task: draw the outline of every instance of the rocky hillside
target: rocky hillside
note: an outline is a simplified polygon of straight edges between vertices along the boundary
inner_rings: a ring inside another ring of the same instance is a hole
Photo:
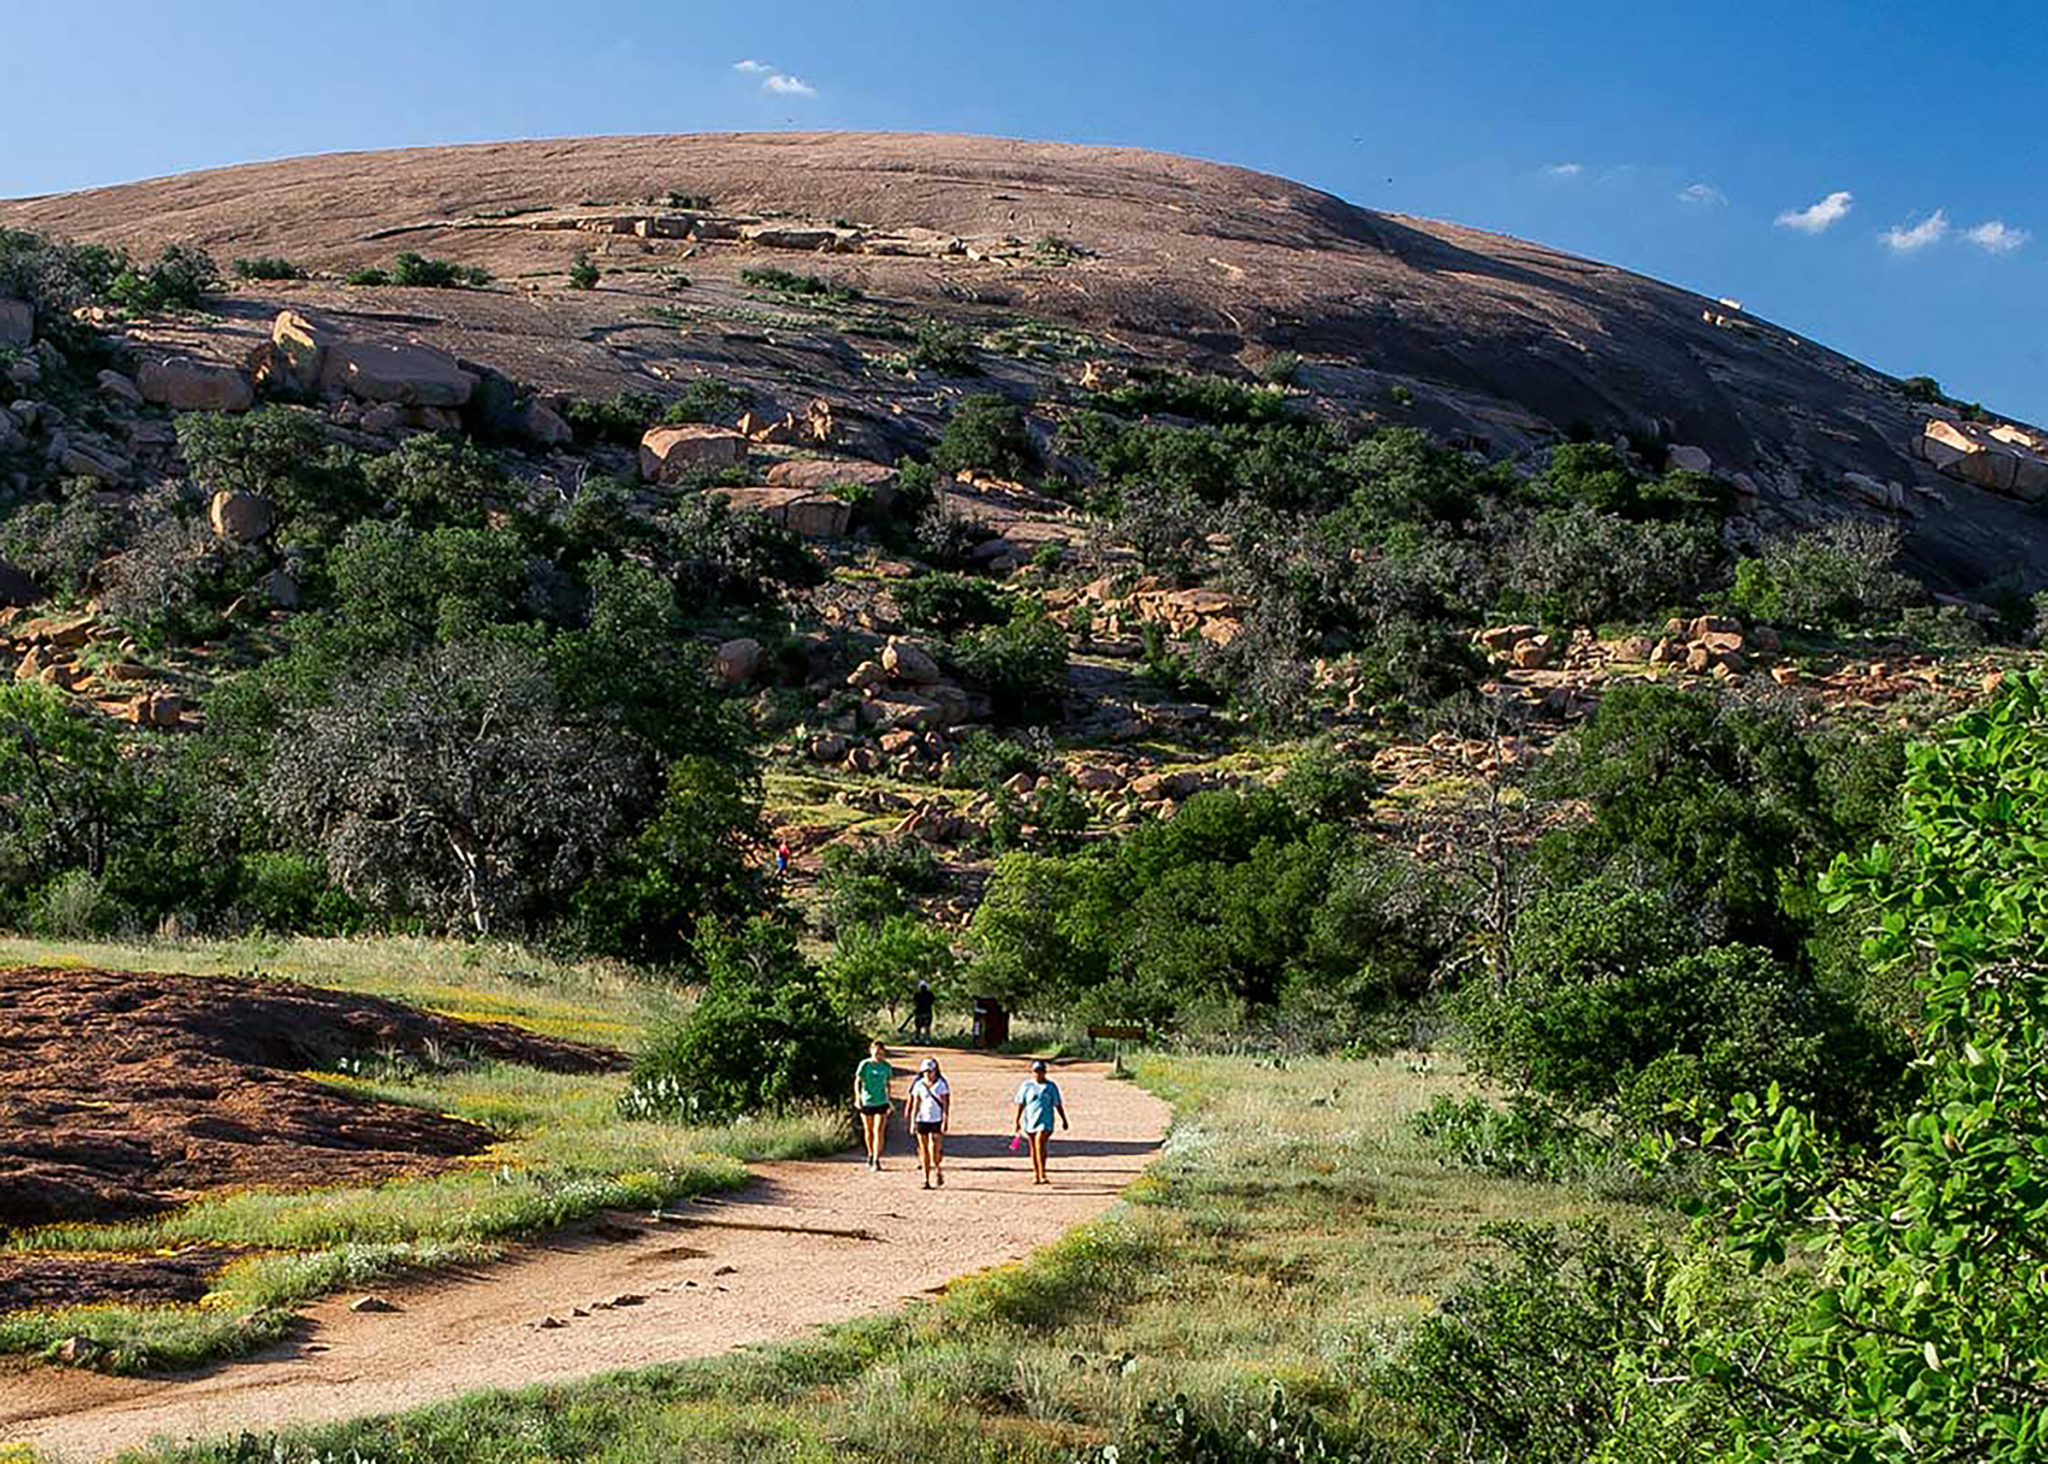
[[[1906,531],[1906,562],[1937,587],[1968,593],[2004,575],[2041,585],[2048,526],[2035,503],[2048,489],[2048,440],[2019,424],[1967,423],[1951,405],[1915,400],[1898,382],[1738,308],[1541,246],[1442,223],[1365,210],[1319,191],[1242,169],[1139,151],[931,136],[778,134],[572,140],[321,156],[0,204],[0,224],[119,244],[145,255],[168,243],[202,246],[221,258],[282,256],[314,278],[239,287],[220,320],[164,331],[155,345],[242,368],[286,306],[367,341],[422,342],[545,393],[674,392],[706,373],[747,387],[757,404],[753,423],[827,423],[837,445],[876,458],[916,446],[943,416],[958,386],[899,366],[904,340],[929,316],[973,332],[995,385],[1041,396],[1088,361],[1145,361],[1232,373],[1283,351],[1304,358],[1295,378],[1319,409],[1349,423],[1408,422],[1494,456],[1528,460],[1565,435],[1626,438],[1646,457],[1721,474],[1739,495],[1733,533],[1750,538],[1844,514],[1895,522]],[[340,281],[405,249],[483,268],[500,283],[488,290],[358,290]],[[741,271],[797,270],[844,287],[841,297],[789,294],[766,307]],[[567,272],[583,253],[605,272],[594,290],[567,289]]]

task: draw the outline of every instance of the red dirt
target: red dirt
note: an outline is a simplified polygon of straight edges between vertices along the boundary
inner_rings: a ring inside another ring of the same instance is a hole
[[[353,1052],[464,1053],[558,1071],[598,1071],[622,1065],[617,1053],[539,1036],[513,1027],[444,1018],[380,998],[248,979],[24,968],[0,971],[0,1229],[74,1220],[104,1221],[153,1213],[223,1188],[274,1186],[300,1188],[375,1181],[443,1168],[493,1142],[490,1131],[459,1119],[338,1091],[300,1075]]]

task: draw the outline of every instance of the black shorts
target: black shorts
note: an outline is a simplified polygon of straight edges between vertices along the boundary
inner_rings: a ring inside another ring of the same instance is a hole
[[[920,1121],[914,1123],[914,1129],[917,1134],[924,1135],[940,1134],[944,1126],[942,1121]]]
[[[858,1111],[864,1115],[884,1115],[890,1112],[894,1105],[885,1103],[877,1105],[860,1105]]]

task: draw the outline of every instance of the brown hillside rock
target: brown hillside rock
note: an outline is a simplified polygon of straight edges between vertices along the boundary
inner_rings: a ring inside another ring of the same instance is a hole
[[[644,434],[639,447],[639,462],[642,479],[649,483],[670,483],[691,468],[737,465],[745,460],[748,441],[740,434],[726,428],[695,424],[673,427],[655,427]]]
[[[183,357],[175,357],[145,362],[135,382],[143,398],[150,403],[180,411],[197,410],[232,412],[247,411],[254,403],[254,389],[250,377],[235,367]]]

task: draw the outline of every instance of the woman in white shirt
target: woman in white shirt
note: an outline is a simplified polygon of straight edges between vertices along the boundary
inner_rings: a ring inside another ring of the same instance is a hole
[[[906,1119],[914,1135],[923,1175],[923,1188],[943,1187],[943,1147],[950,1116],[950,1088],[934,1058],[926,1057],[921,1063],[919,1075],[911,1084],[906,1099]]]

